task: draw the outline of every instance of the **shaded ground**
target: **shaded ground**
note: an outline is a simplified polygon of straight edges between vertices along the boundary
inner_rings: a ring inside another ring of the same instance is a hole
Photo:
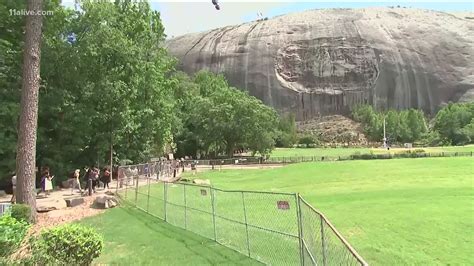
[[[105,236],[105,248],[102,255],[94,262],[100,264],[125,265],[255,265],[259,263],[237,252],[222,246],[213,241],[170,225],[158,219],[133,208],[124,206],[119,208],[112,209],[103,214],[82,220],[80,223],[91,226]]]

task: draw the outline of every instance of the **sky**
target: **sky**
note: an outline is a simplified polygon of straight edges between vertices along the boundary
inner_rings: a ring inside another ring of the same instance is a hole
[[[301,1],[261,0],[254,1],[248,0],[218,0],[220,6],[220,10],[216,10],[210,0],[174,0],[176,1],[151,0],[151,7],[155,10],[160,11],[162,21],[165,27],[165,33],[169,39],[175,37],[188,33],[199,32],[230,25],[234,25],[252,21],[257,19],[257,12],[261,12],[263,16],[269,18],[280,15],[295,12],[311,9],[324,8],[356,8],[392,6],[402,6],[443,11],[469,11],[474,12],[474,1],[447,2],[437,1],[376,1],[378,2],[366,1],[360,2],[345,0],[338,2],[310,1],[306,0]],[[73,0],[63,0],[64,5],[72,7]]]

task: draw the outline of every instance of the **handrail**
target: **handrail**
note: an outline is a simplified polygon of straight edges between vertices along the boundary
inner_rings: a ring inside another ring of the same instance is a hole
[[[341,241],[348,249],[357,260],[363,265],[368,265],[368,264],[358,253],[349,243],[336,229],[332,224],[321,212],[316,209],[300,196],[299,195],[299,199],[304,203],[312,210],[318,214],[320,215],[320,216],[326,223]]]

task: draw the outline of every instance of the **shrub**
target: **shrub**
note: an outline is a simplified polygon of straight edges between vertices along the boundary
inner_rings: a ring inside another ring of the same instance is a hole
[[[23,240],[27,231],[29,227],[28,223],[24,221],[18,220],[9,215],[10,214],[6,214],[0,217],[0,257],[6,257],[15,251]]]
[[[315,137],[311,135],[303,135],[305,136],[301,136],[298,141],[299,144],[304,145],[307,147],[311,147],[309,146],[313,145],[317,144],[317,141]]]
[[[19,221],[29,222],[31,218],[31,209],[29,205],[23,204],[13,204],[11,208],[11,216]]]
[[[38,237],[32,240],[31,249],[33,256],[35,256],[35,261],[47,264],[74,265],[90,265],[94,259],[99,256],[104,246],[103,237],[90,228],[79,225],[69,224],[43,231]]]

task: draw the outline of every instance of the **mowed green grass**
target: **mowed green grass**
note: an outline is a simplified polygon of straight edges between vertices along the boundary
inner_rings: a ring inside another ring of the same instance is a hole
[[[163,200],[165,193],[165,184],[152,182],[148,185],[144,184],[138,186],[138,194],[133,186],[120,192],[122,197],[135,206],[160,219],[165,219],[170,224],[193,232],[209,239],[216,239],[220,243],[225,246],[247,255],[256,260],[275,265],[295,265],[299,263],[300,259],[296,208],[279,212],[275,207],[276,200],[286,200],[290,202],[291,206],[295,206],[295,195],[266,195],[251,193],[232,192],[214,191],[214,209],[212,204],[211,191],[208,187],[178,184],[166,184],[166,190],[167,200],[166,205]],[[292,236],[275,233],[268,230],[286,233]],[[212,212],[216,214],[214,221]],[[244,207],[247,210],[244,215]]]
[[[371,152],[376,153],[395,153],[400,152],[408,150],[404,148],[394,148],[389,151],[385,149],[379,148],[277,148],[271,152],[271,157],[286,157],[309,156],[347,156],[352,155],[357,153],[362,154],[366,154]],[[413,149],[422,149],[426,152],[438,153],[441,152],[474,152],[474,145],[467,145],[465,146],[452,146],[438,147],[416,148]]]
[[[259,263],[235,251],[220,245],[215,242],[171,225],[134,208],[124,206],[107,211],[103,214],[82,220],[79,223],[91,226],[105,237],[105,247],[100,257],[94,260],[94,264],[119,265],[255,265]]]
[[[323,212],[356,249],[372,265],[431,265],[435,264],[474,265],[474,186],[474,157],[456,157],[454,158],[432,158],[350,161],[308,163],[296,164],[274,169],[206,171],[190,177],[211,179],[212,185],[219,188],[292,192],[298,192],[315,207]]]

